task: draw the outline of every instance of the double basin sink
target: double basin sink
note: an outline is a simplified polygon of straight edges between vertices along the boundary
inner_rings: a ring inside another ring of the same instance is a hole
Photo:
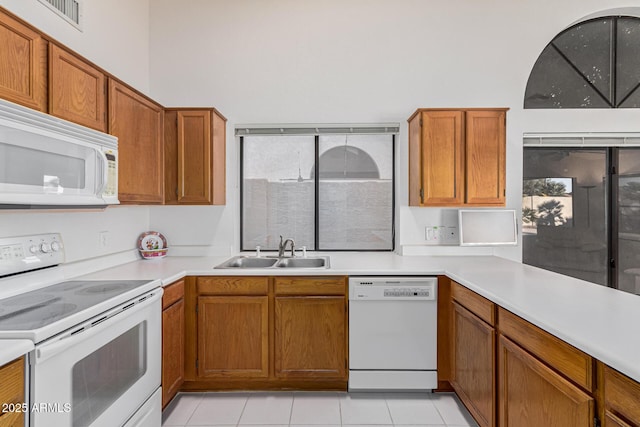
[[[263,269],[282,268],[325,269],[329,268],[329,256],[289,258],[291,257],[265,257],[245,256],[241,255],[232,258],[215,267],[217,269]]]

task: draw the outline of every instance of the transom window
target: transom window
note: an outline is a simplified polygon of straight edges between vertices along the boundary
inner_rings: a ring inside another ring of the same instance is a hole
[[[304,246],[310,250],[394,250],[394,144],[398,126],[391,126],[331,128],[289,128],[237,129],[236,134],[240,136],[241,158],[241,250],[253,250],[257,245],[266,250],[278,250],[279,235],[294,239],[296,248]]]
[[[640,18],[624,16],[608,16],[578,23],[557,35],[545,48],[534,65],[527,84],[524,103],[524,109],[538,108],[640,108],[640,25]]]

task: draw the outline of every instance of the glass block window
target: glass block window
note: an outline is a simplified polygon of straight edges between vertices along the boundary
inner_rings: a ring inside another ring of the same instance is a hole
[[[640,27],[640,18],[617,16],[610,16],[586,21],[576,24],[557,35],[545,48],[534,65],[527,84],[524,105],[524,109],[550,108],[640,108]]]

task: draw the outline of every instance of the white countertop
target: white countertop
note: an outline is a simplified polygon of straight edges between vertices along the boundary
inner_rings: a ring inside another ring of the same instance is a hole
[[[139,260],[83,276],[83,279],[105,280],[110,279],[160,279],[165,286],[185,276],[220,275],[351,275],[433,275],[444,274],[483,296],[634,379],[640,383],[640,296],[634,295],[493,256],[402,256],[386,252],[356,253],[355,252],[313,253],[313,255],[331,255],[331,269],[212,269],[230,257],[169,257],[158,260]]]
[[[34,344],[31,340],[21,339],[11,339],[7,340],[0,340],[0,367],[27,353],[34,349]]]

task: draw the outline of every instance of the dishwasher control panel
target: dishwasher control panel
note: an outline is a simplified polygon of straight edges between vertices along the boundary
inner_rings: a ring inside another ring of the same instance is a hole
[[[433,292],[431,288],[426,288],[389,288],[383,290],[383,296],[386,297],[429,297]]]
[[[379,301],[390,300],[436,300],[437,294],[437,278],[433,277],[415,277],[353,277],[349,279],[349,300],[375,300]]]

